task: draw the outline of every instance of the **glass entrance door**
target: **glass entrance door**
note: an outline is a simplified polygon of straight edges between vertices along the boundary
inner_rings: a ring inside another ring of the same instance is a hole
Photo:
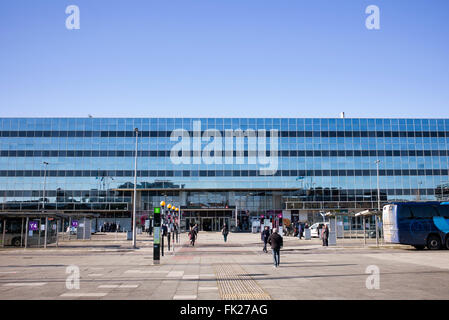
[[[213,223],[213,218],[202,218],[202,220],[201,227],[203,231],[213,231],[214,228]]]

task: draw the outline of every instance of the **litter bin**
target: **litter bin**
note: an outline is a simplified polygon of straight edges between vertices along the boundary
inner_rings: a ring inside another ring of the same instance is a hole
[[[127,240],[132,240],[132,236],[133,237],[132,231],[127,231]]]

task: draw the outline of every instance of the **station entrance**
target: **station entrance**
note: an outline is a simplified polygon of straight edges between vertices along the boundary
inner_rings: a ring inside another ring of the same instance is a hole
[[[182,212],[181,228],[187,231],[197,223],[200,231],[220,231],[223,227],[225,223],[230,229],[233,210],[225,209],[183,209]]]

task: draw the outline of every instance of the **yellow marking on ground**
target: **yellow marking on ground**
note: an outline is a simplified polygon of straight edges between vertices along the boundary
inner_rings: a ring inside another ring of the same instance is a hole
[[[246,273],[240,265],[228,265],[224,264],[222,265],[215,265],[214,269],[216,276],[220,297],[225,300],[271,300],[270,295],[263,290],[257,283],[257,282],[248,275]]]

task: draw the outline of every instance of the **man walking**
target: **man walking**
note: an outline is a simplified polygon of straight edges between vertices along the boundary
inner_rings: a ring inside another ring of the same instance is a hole
[[[222,229],[222,234],[224,238],[224,242],[227,242],[227,238],[229,231],[227,227],[226,223],[225,223]]]
[[[268,242],[271,246],[273,254],[274,265],[274,269],[278,267],[280,263],[280,249],[282,248],[283,244],[283,240],[282,236],[278,234],[278,232],[277,228],[273,228],[273,233],[269,236],[268,241]]]
[[[323,246],[328,246],[329,230],[327,223],[323,228],[322,231],[322,238]]]
[[[264,230],[262,231],[261,238],[264,243],[264,245],[263,252],[267,253],[267,245],[268,239],[270,236],[269,226],[265,226]]]

